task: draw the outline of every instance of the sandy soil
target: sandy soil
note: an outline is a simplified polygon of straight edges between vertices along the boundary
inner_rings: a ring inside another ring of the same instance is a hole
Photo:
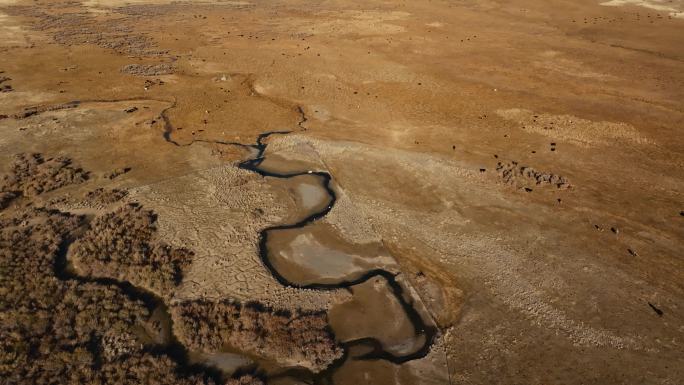
[[[132,202],[154,213],[155,235],[169,247],[193,252],[179,282],[151,287],[170,306],[197,301],[257,302],[277,312],[318,312],[317,326],[340,344],[369,336],[396,352],[415,348],[415,337],[396,296],[377,277],[348,289],[321,290],[286,287],[271,274],[259,254],[261,229],[296,222],[330,204],[318,176],[304,175],[289,179],[265,177],[237,166],[257,153],[258,135],[270,131],[289,132],[268,137],[262,169],[278,173],[317,171],[329,173],[336,200],[332,210],[311,227],[273,236],[289,276],[307,283],[359,276],[361,270],[380,267],[397,274],[405,301],[414,304],[423,321],[440,329],[428,352],[404,363],[379,360],[319,361],[294,367],[292,357],[272,357],[290,347],[255,347],[233,359],[257,377],[223,378],[224,382],[310,383],[314,380],[337,384],[678,384],[684,382],[684,152],[684,3],[680,1],[521,0],[515,3],[495,0],[409,2],[268,0],[264,1],[124,1],[0,0],[0,175],[0,216],[14,224],[22,210],[44,207],[83,216],[88,224]],[[129,334],[101,334],[107,360],[118,360],[124,345],[140,350]],[[116,274],[116,266],[94,265],[80,270]],[[7,241],[1,256],[11,261],[20,257]],[[344,258],[332,264],[314,260],[319,254]],[[347,353],[362,356],[369,346],[357,345]],[[164,371],[182,364],[164,358]],[[267,365],[253,352],[266,352]],[[73,229],[50,229],[51,233],[70,233]],[[307,364],[324,374],[307,373]],[[194,352],[208,357],[222,352]]]

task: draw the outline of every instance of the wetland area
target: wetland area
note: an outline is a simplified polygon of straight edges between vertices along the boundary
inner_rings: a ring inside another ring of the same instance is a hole
[[[45,0],[0,0],[0,384],[360,385],[549,384],[679,384],[684,382],[684,113],[684,1],[521,0],[403,1]]]

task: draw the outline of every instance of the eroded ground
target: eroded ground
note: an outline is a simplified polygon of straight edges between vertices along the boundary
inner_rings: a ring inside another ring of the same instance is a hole
[[[684,63],[684,4],[680,1],[502,1],[492,0],[411,2],[199,1],[0,1],[0,174],[0,309],[0,378],[7,384],[77,383],[298,384],[678,384],[684,382],[684,196]]]

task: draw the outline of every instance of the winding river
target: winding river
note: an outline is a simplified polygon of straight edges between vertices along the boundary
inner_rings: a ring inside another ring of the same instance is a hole
[[[259,251],[262,262],[273,276],[284,286],[303,289],[326,290],[346,289],[363,283],[375,277],[380,277],[386,281],[396,299],[411,322],[416,337],[422,336],[424,342],[419,348],[408,354],[397,355],[384,349],[381,342],[374,338],[369,337],[346,342],[342,344],[347,353],[351,347],[359,345],[369,346],[373,349],[369,352],[355,359],[382,359],[398,364],[424,357],[428,352],[437,334],[437,328],[426,323],[420,314],[406,298],[404,294],[404,288],[397,282],[395,274],[382,269],[374,269],[366,272],[358,278],[351,280],[343,280],[333,283],[313,283],[302,285],[287,280],[274,266],[269,257],[269,234],[282,230],[303,228],[311,223],[324,217],[331,211],[336,201],[336,195],[331,185],[332,176],[328,173],[320,171],[307,171],[288,173],[276,173],[261,169],[260,165],[263,161],[267,145],[263,141],[273,135],[286,135],[292,131],[277,131],[260,134],[254,147],[258,152],[256,156],[239,164],[240,168],[255,172],[262,176],[287,179],[303,175],[315,175],[320,178],[322,186],[328,194],[330,200],[328,205],[322,210],[314,212],[300,221],[295,223],[269,227],[261,231],[259,243]]]
[[[265,157],[267,145],[264,141],[274,135],[287,135],[293,131],[273,131],[260,134],[254,144],[246,144],[231,142],[195,140],[186,144],[179,144],[170,137],[174,129],[165,113],[175,106],[175,101],[171,106],[161,112],[161,116],[165,125],[163,136],[165,141],[176,146],[189,146],[196,142],[237,146],[257,151],[255,156],[240,163],[239,167],[266,177],[286,179],[307,175],[315,176],[328,197],[328,203],[324,208],[313,212],[298,222],[265,228],[260,232],[259,245],[259,253],[262,263],[279,283],[287,287],[325,291],[341,289],[349,289],[375,278],[384,280],[411,324],[415,338],[422,342],[408,353],[399,354],[388,351],[379,339],[372,337],[359,338],[340,343],[344,351],[343,356],[337,360],[321,373],[315,374],[300,368],[287,369],[268,378],[274,380],[286,378],[305,381],[309,383],[333,383],[332,375],[350,359],[357,360],[383,360],[397,364],[426,357],[438,333],[438,329],[429,322],[425,321],[410,299],[401,283],[397,279],[397,274],[378,268],[367,270],[354,279],[300,284],[290,281],[276,269],[269,256],[269,235],[285,230],[300,229],[326,216],[332,209],[336,202],[336,194],[331,185],[332,176],[328,173],[321,171],[306,171],[286,173],[278,173],[259,168]],[[68,268],[67,253],[72,240],[63,243],[55,265],[57,277],[64,280],[74,280],[116,286],[132,299],[142,301],[150,310],[161,314],[170,323],[170,319],[163,300],[150,292],[134,286],[129,283],[108,278],[94,278],[81,276]],[[178,363],[182,370],[191,373],[202,373],[214,378],[219,384],[224,375],[211,364],[193,363],[187,348],[179,342],[170,331],[165,341],[147,348],[153,353],[169,355]],[[301,107],[296,107],[303,119],[297,124],[304,129],[302,125],[306,120]],[[98,100],[97,102],[114,102],[122,100]],[[81,102],[73,102],[74,106],[78,106]],[[127,100],[144,100],[136,98]]]
[[[406,354],[397,354],[386,350],[381,341],[372,337],[361,338],[340,343],[344,350],[343,356],[332,364],[328,369],[314,376],[306,370],[296,369],[287,370],[277,375],[311,380],[315,383],[332,383],[332,374],[350,358],[350,351],[360,348],[364,353],[354,356],[353,360],[384,360],[397,364],[426,357],[438,333],[438,329],[425,321],[419,312],[405,295],[403,286],[397,281],[397,275],[382,269],[374,269],[367,271],[354,280],[342,280],[332,283],[316,283],[300,284],[290,281],[276,269],[269,256],[269,235],[281,230],[300,229],[324,217],[332,210],[337,198],[331,183],[332,177],[329,173],[321,171],[275,172],[259,168],[264,159],[267,145],[264,141],[274,135],[287,135],[294,131],[271,131],[259,134],[255,144],[250,144],[196,139],[186,144],[180,144],[171,138],[173,128],[169,119],[162,113],[165,125],[164,140],[176,146],[189,146],[196,142],[236,146],[257,150],[254,157],[239,163],[240,168],[256,173],[264,177],[287,179],[305,175],[312,175],[317,177],[329,198],[329,204],[321,210],[313,212],[303,219],[294,223],[274,226],[263,229],[260,233],[259,242],[259,254],[262,262],[276,280],[285,287],[326,291],[341,289],[348,289],[377,277],[385,280],[391,291],[411,323],[415,337],[423,340],[419,347]],[[299,106],[297,110],[303,119],[297,124],[301,127],[306,120],[302,110]]]

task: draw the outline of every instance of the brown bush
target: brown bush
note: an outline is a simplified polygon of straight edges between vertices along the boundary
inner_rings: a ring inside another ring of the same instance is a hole
[[[183,271],[191,262],[192,254],[188,249],[174,248],[156,239],[156,218],[152,211],[142,209],[140,206],[129,204],[115,211],[96,218],[87,232],[74,243],[74,257],[78,262],[79,267],[85,274],[96,277],[109,277],[129,281],[134,285],[145,288],[167,298],[171,296],[175,287],[180,283]]]
[[[45,159],[42,154],[36,153],[30,154],[18,154],[14,156],[10,174],[4,176],[0,185],[0,191],[5,192],[20,192],[27,196],[35,196],[65,186],[73,184],[81,183],[88,179],[88,173],[82,169],[74,166],[69,158],[61,157]]]
[[[31,209],[0,220],[0,378],[3,384],[132,384],[187,385],[214,384],[210,379],[197,375],[180,375],[177,364],[167,356],[153,355],[144,352],[135,332],[143,329],[150,313],[141,302],[132,299],[116,286],[97,282],[86,282],[56,274],[62,270],[59,252],[67,234],[82,224],[82,219],[68,214],[42,209]]]
[[[127,191],[123,190],[115,189],[110,189],[98,188],[85,194],[84,199],[91,205],[104,206],[112,204],[121,201],[127,195]]]
[[[253,375],[243,375],[237,378],[235,378],[229,379],[226,383],[226,385],[264,385],[265,383],[260,378],[252,376]]]
[[[13,200],[19,196],[19,193],[10,191],[8,192],[0,192],[0,210],[7,208],[12,201]]]
[[[263,357],[280,361],[286,360],[307,367],[315,371],[323,370],[342,355],[342,350],[336,343],[328,326],[327,315],[323,312],[293,312],[273,309],[253,302],[246,305],[226,300],[221,301],[189,301],[178,304],[172,308],[173,318],[177,327],[179,340],[191,349],[212,352],[219,351],[225,344]]]

